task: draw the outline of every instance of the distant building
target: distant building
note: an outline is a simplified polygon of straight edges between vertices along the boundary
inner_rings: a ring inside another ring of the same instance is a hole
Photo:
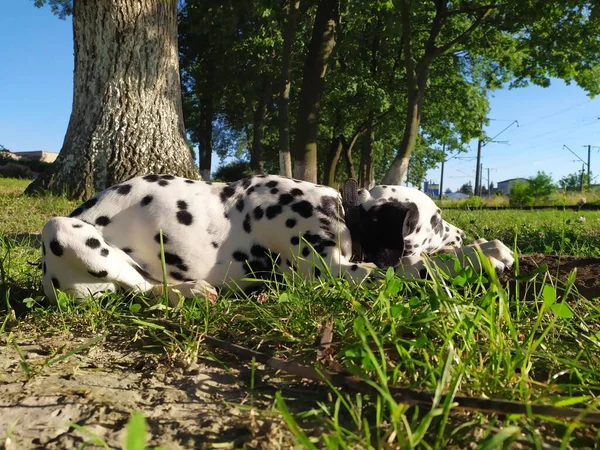
[[[429,195],[434,197],[438,197],[440,192],[440,188],[439,184],[435,184],[431,182],[425,181],[424,183],[424,187],[423,192],[424,192]]]
[[[510,191],[512,187],[513,186],[518,182],[525,182],[529,181],[525,178],[514,178],[512,179],[508,179],[497,183],[497,187],[495,191],[503,193],[505,195],[510,195]]]
[[[454,200],[461,200],[469,197],[470,196],[459,192],[451,192],[453,193],[444,194],[444,197]]]
[[[58,155],[58,152],[40,151],[28,151],[24,152],[16,152],[15,154],[21,158],[25,158],[32,159],[44,162],[53,163],[56,159]]]

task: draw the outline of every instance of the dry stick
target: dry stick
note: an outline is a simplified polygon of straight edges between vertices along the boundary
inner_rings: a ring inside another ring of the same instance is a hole
[[[243,347],[211,336],[205,335],[203,339],[209,345],[235,355],[245,360],[255,360],[270,367],[296,376],[322,382],[325,377],[334,386],[341,388],[346,388],[363,393],[378,395],[378,390],[370,384],[357,377],[324,370],[317,371],[314,367],[302,365],[269,356],[261,352]],[[531,404],[527,404],[520,402],[463,396],[456,396],[452,398],[456,409],[502,414],[531,414],[566,419],[574,419],[582,423],[595,424],[600,424],[600,413],[587,411],[583,409]],[[429,406],[433,404],[434,394],[406,388],[389,387],[389,391],[397,402],[405,404]],[[443,398],[440,403],[444,403]]]

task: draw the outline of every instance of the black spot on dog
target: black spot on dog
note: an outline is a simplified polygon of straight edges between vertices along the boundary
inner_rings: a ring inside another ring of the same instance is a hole
[[[215,249],[219,247],[219,244],[217,242],[213,241],[212,240],[211,244]]]
[[[188,209],[188,205],[186,201],[180,200],[178,202],[177,200],[177,205],[178,209],[182,210],[186,210]]]
[[[81,228],[84,226],[81,224],[76,224],[78,223],[74,224],[71,226],[74,228]]]
[[[272,188],[270,191],[270,193],[274,195],[278,193],[280,191],[276,188]]]
[[[188,226],[192,224],[193,220],[193,217],[188,211],[184,210],[179,210],[176,214],[177,219],[180,224]]]
[[[70,216],[68,217],[73,217],[77,216],[81,214],[86,210],[91,208],[97,204],[98,200],[97,198],[91,198],[85,202],[68,215]]]
[[[158,181],[158,185],[164,187],[169,185],[169,182],[166,180],[162,179]]]
[[[175,176],[168,174],[166,175],[161,175],[160,178],[166,180],[174,180],[175,178]]]
[[[291,195],[295,197],[299,196],[303,196],[304,194],[302,190],[297,188],[293,188],[290,192]]]
[[[192,184],[196,183],[195,182],[194,180],[186,179],[185,178],[185,183]]]
[[[126,195],[130,193],[131,192],[132,186],[128,184],[123,184],[125,185],[121,185],[116,188],[116,192],[121,195]]]
[[[210,185],[209,186],[213,184],[213,182],[211,181],[206,181],[204,182],[206,185]]]
[[[324,218],[320,218],[319,221],[321,224],[326,225],[327,225],[327,226],[331,224],[331,221],[328,219]]]
[[[146,196],[142,198],[141,203],[140,201],[141,206],[146,206],[150,204],[153,200],[153,196],[149,195],[146,195]]]
[[[158,181],[159,177],[158,175],[152,174],[153,175],[148,175],[143,177],[144,180],[148,182],[154,182]]]
[[[278,181],[273,180],[268,182],[267,181],[266,186],[269,188],[273,188],[277,186],[278,185]]]
[[[258,244],[254,244],[251,248],[250,252],[252,256],[259,258],[269,258],[269,253],[268,249]]]
[[[310,249],[306,246],[302,248],[302,252],[301,252],[304,257],[308,257],[309,253],[310,255]]]
[[[101,246],[101,242],[96,238],[89,238],[85,241],[85,245],[92,249],[95,249],[100,247]]]
[[[100,256],[107,257],[109,254],[109,249],[105,248],[103,248],[100,253],[102,255]]]
[[[238,201],[236,203],[236,209],[240,212],[242,212],[244,208],[245,204],[243,198],[240,197]]]
[[[169,276],[174,279],[178,281],[187,281],[185,276],[179,272],[171,271],[170,273],[169,271]]]
[[[68,217],[75,217],[81,215],[85,210],[84,208],[80,206],[70,213]]]
[[[180,270],[184,272],[186,272],[188,271],[188,267],[187,265],[182,263],[183,264],[177,264],[176,267]]]
[[[277,204],[276,205],[272,205],[266,208],[266,215],[268,219],[272,219],[276,217],[280,214],[282,213],[282,206]]]
[[[230,185],[226,185],[223,189],[220,194],[220,198],[222,202],[223,203],[224,203],[231,197],[235,194],[235,188]]]
[[[106,216],[99,216],[95,221],[96,225],[102,226],[106,226],[110,224],[111,222],[110,218]]]
[[[120,249],[127,254],[130,254],[134,251],[131,248],[127,247]]]
[[[169,240],[169,239],[167,235],[163,233],[162,238],[163,240],[163,244],[167,244]],[[154,240],[158,243],[160,244],[160,233],[156,233],[155,237],[154,235]]]
[[[317,267],[315,267],[314,270],[314,276],[316,277],[320,277],[321,275],[321,270]]]
[[[62,246],[58,241],[59,240],[53,239],[50,244],[50,248],[52,252],[55,255],[59,257],[63,255],[64,251],[63,247]]]
[[[393,192],[396,192],[396,189],[395,188],[391,188],[392,193]]]
[[[285,259],[287,260],[285,262],[288,267],[292,267],[292,264],[289,259]]]
[[[419,233],[421,231],[422,227],[420,224],[415,230],[415,233]],[[411,229],[410,225],[409,227],[409,231]]]
[[[251,233],[251,222],[250,215],[251,214],[247,213],[243,222],[243,228],[246,233]]]
[[[97,278],[105,278],[108,274],[109,273],[105,270],[103,270],[96,272],[92,271],[88,271],[89,274]]]
[[[57,278],[53,277],[52,276],[51,281],[55,289],[60,289],[60,284]]]
[[[236,261],[243,262],[247,260],[248,259],[248,255],[245,253],[241,251],[237,251],[233,252],[232,256]]]
[[[290,241],[292,245],[298,245],[300,241],[299,237],[297,236],[293,236]]]
[[[283,206],[287,205],[293,202],[294,198],[292,194],[287,193],[285,194],[280,195],[278,203],[279,204]]]
[[[291,228],[293,228],[297,223],[298,222],[294,219],[292,218],[288,219],[287,219],[285,223],[286,227]]]
[[[313,205],[309,202],[305,200],[303,200],[292,205],[291,207],[292,211],[296,212],[297,213],[302,217],[307,218],[311,217],[313,214]]]
[[[249,195],[253,193],[254,191],[255,193],[255,188],[256,187],[252,186],[250,187],[246,190],[246,194]]]
[[[169,252],[164,252],[165,263],[169,265],[171,265],[176,266],[184,263],[182,259],[177,255]],[[161,255],[162,254],[158,253],[158,258],[161,259]]]
[[[351,271],[354,272],[357,270],[359,266],[357,264],[353,264],[350,268]]]
[[[443,222],[439,214],[440,213],[437,213],[431,216],[430,222],[432,229],[435,234],[439,235],[443,233]]]
[[[257,206],[254,210],[254,216],[256,220],[260,220],[263,216],[264,215],[264,211],[261,206]]]
[[[248,177],[241,180],[241,184],[243,189],[247,189],[251,184],[252,180],[251,181],[251,177]]]

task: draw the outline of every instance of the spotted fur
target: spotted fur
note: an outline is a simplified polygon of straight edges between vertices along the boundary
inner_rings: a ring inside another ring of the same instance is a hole
[[[464,238],[462,231],[444,221],[439,210],[429,198],[417,190],[400,187],[381,186],[360,193],[361,222],[352,230],[368,250],[365,262],[351,262],[351,231],[346,224],[339,193],[332,188],[277,176],[258,175],[232,183],[199,182],[170,175],[149,175],[135,178],[102,191],[78,207],[67,217],[55,217],[46,224],[42,232],[43,248],[43,285],[45,293],[51,300],[55,300],[55,289],[61,289],[79,298],[105,291],[130,290],[146,293],[161,293],[162,257],[166,265],[167,281],[172,292],[179,292],[184,296],[215,295],[214,287],[227,288],[233,285],[246,288],[256,285],[251,279],[283,274],[294,270],[308,277],[319,276],[327,271],[357,283],[362,282],[372,271],[374,263],[381,267],[398,266],[403,258],[419,257],[422,252],[434,252],[449,246],[460,247]],[[160,251],[161,238],[164,252]]]

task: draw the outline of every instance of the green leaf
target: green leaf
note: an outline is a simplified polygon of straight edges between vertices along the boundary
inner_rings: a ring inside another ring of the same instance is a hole
[[[553,286],[546,284],[543,288],[543,308],[544,310],[548,308],[556,302],[556,290]]]
[[[144,417],[141,413],[137,412],[132,414],[126,428],[126,433],[125,450],[145,450],[146,446],[146,422]]]
[[[564,302],[560,302],[562,303],[557,303],[553,304],[550,308],[554,315],[560,318],[565,319],[569,319],[573,318],[574,314],[572,310],[568,304]]]

